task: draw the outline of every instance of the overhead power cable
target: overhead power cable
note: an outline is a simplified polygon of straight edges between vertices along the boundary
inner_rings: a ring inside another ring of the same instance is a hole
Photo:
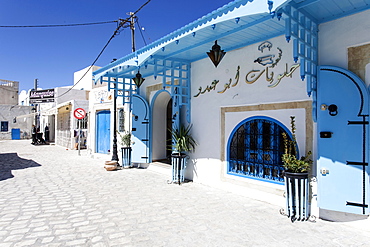
[[[131,18],[131,16],[125,19],[119,19],[119,22],[117,27],[113,34],[100,52],[99,54],[93,62],[91,66],[89,68],[75,84],[65,92],[62,94],[57,97],[61,97],[63,96],[69,92],[82,80],[95,64],[102,54],[113,38],[119,33],[119,29],[126,26],[124,25],[128,23],[129,23]],[[151,0],[148,0],[147,2],[143,4],[140,8],[133,13],[133,15],[134,15],[140,11],[144,6],[148,4]]]
[[[143,32],[143,28],[142,28],[139,23],[139,19],[137,18],[136,18],[136,22],[139,28],[140,33],[142,38],[145,45],[147,45],[147,43],[144,36],[142,30]]]
[[[0,25],[0,28],[39,28],[58,27],[66,27],[81,26],[96,25],[112,23],[119,22],[116,20],[112,21],[96,22],[91,23],[87,23],[69,24],[56,24],[38,25],[19,25],[21,26],[14,25],[10,25],[8,26],[4,25]]]
[[[86,71],[78,81],[70,88],[65,92],[62,94],[58,96],[58,98],[61,97],[69,92],[82,80],[95,64],[102,54],[108,45],[115,36],[119,28],[118,26],[114,33],[110,38],[98,55],[96,58],[93,62],[91,66],[90,65],[87,71],[86,69]]]

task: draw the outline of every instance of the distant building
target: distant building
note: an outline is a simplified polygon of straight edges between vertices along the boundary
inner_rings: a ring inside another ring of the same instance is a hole
[[[17,105],[18,103],[18,98],[19,82],[17,81],[13,81],[0,79],[0,104]]]
[[[57,145],[72,149],[75,148],[76,137],[76,132],[79,128],[83,132],[81,140],[81,147],[86,147],[86,139],[88,135],[89,97],[89,91],[98,86],[95,86],[92,79],[92,73],[101,67],[95,66],[90,67],[90,66],[74,73],[74,86],[60,87],[40,91],[47,92],[54,92],[53,99],[48,102],[44,99],[45,102],[38,103],[37,110],[38,121],[37,124],[40,128],[41,132],[44,132],[46,125],[49,129],[49,141],[53,142]],[[85,118],[79,121],[72,115],[77,108],[83,108],[87,113]],[[28,104],[28,95],[23,101]]]
[[[8,140],[13,139],[26,139],[31,137],[31,132],[30,134],[32,124],[32,120],[33,120],[31,112],[31,106],[7,105],[0,105],[0,120],[1,124],[0,139],[4,139]]]
[[[31,137],[30,133],[32,122],[31,106],[18,106],[18,98],[19,82],[15,81],[6,80],[0,79],[0,123],[1,127],[0,132],[0,139],[22,139]]]

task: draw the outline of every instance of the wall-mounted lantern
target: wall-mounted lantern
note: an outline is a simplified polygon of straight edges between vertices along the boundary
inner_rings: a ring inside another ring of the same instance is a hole
[[[143,78],[139,71],[138,72],[134,78],[132,78],[132,79],[138,88],[141,86],[145,79]]]
[[[207,54],[215,66],[216,68],[226,53],[223,49],[222,51],[221,48],[217,43],[217,39],[212,47],[212,51],[211,49]]]

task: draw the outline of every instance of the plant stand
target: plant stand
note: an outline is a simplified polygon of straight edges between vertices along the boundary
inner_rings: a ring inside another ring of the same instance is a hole
[[[285,189],[286,203],[285,214],[283,208],[280,213],[288,217],[290,217],[292,222],[296,221],[294,220],[303,221],[308,220],[310,216],[309,209],[309,196],[308,177],[308,173],[295,173],[285,172],[285,178],[284,176],[285,184]]]
[[[172,182],[175,183],[181,184],[181,182],[184,182],[184,173],[186,165],[186,160],[187,156],[188,155],[175,153],[176,154],[171,154],[172,173]]]
[[[131,166],[131,154],[132,148],[130,147],[121,147],[122,155],[122,168],[130,168]]]

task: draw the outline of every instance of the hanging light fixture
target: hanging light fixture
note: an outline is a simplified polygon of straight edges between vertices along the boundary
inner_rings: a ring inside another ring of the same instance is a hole
[[[142,77],[142,76],[139,71],[138,72],[134,78],[132,78],[134,82],[138,88],[141,86],[145,79],[143,78]]]
[[[212,50],[209,51],[211,52],[207,52],[208,55],[211,60],[215,66],[216,68],[226,53],[227,52],[223,52],[225,51],[220,49],[222,48],[217,44],[217,40],[216,40],[214,45],[212,46]]]

